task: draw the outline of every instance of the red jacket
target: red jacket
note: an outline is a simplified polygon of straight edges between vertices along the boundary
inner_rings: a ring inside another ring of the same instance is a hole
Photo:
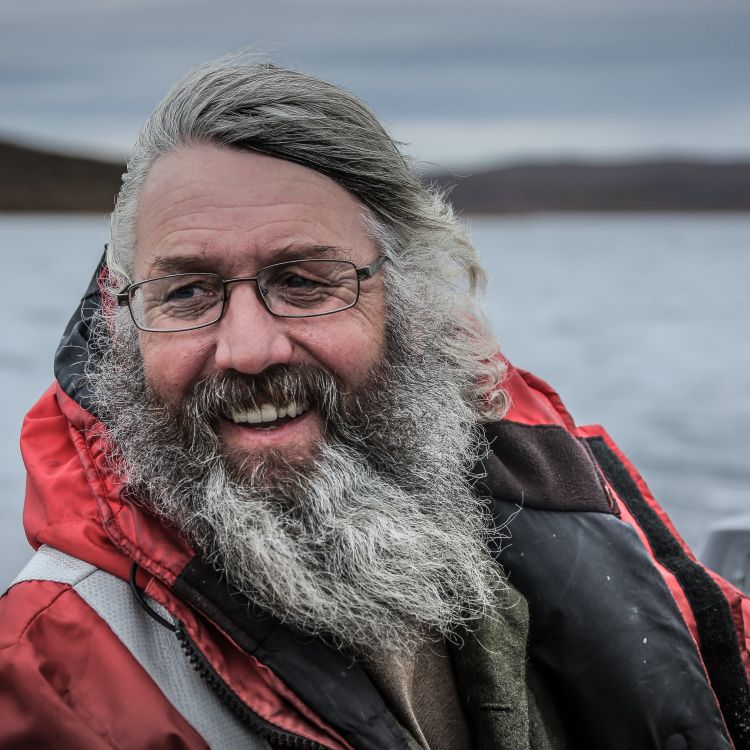
[[[384,741],[393,723],[375,711],[366,730],[352,727],[346,704],[362,688],[355,675],[331,684],[331,695],[322,696],[285,664],[283,655],[253,643],[255,624],[242,634],[222,612],[222,602],[199,588],[206,575],[190,546],[156,519],[124,499],[103,458],[102,438],[92,429],[96,419],[56,383],[27,415],[22,432],[22,449],[28,473],[24,520],[27,536],[34,549],[44,543],[127,580],[133,561],[138,564],[138,585],[171,613],[226,687],[268,725],[326,748],[398,746]],[[514,405],[506,420],[489,428],[498,462],[488,466],[487,490],[498,500],[497,513],[502,515],[502,503],[525,497],[521,518],[529,519],[532,535],[547,522],[558,524],[570,518],[635,530],[672,597],[665,593],[666,607],[678,607],[698,656],[736,748],[750,746],[749,684],[750,605],[740,592],[700,566],[681,540],[641,478],[600,427],[576,427],[554,391],[530,374],[511,369],[506,383]],[[14,586],[0,601],[0,747],[108,748],[205,748],[205,742],[172,706],[101,619],[66,585],[31,580]],[[548,633],[532,633],[531,656],[549,669],[571,702],[596,731],[585,702],[594,699],[571,671],[565,653],[594,662],[608,656],[589,652],[590,633],[577,645],[578,633],[571,631],[570,639],[550,650]],[[555,592],[537,596],[535,580],[512,555],[501,560],[530,603],[532,626],[550,617],[558,635],[566,633],[565,599],[551,613],[547,603]],[[578,579],[574,590],[586,593],[587,581]],[[607,722],[621,709],[609,704]],[[690,695],[676,694],[674,702],[689,701]],[[580,614],[583,599],[578,598],[574,612]],[[513,549],[524,548],[514,535]],[[708,747],[699,742],[684,747]]]

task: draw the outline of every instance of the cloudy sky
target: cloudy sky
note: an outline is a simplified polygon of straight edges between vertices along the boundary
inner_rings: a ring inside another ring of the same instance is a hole
[[[169,86],[189,67],[239,47],[254,47],[280,63],[305,70],[345,86],[370,103],[395,136],[410,143],[410,151],[422,160],[453,166],[564,156],[623,157],[661,153],[725,157],[750,155],[750,2],[744,0],[424,0],[274,0],[266,3],[239,0],[3,0],[0,9],[0,136],[119,156],[126,153],[145,117]]]

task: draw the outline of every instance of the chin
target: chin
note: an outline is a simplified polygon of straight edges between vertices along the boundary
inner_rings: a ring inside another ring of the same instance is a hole
[[[249,483],[255,486],[264,486],[273,487],[291,480],[300,475],[308,475],[315,467],[320,445],[320,440],[313,444],[305,446],[298,445],[279,447],[261,447],[250,449],[222,445],[225,461],[234,479],[240,484]]]

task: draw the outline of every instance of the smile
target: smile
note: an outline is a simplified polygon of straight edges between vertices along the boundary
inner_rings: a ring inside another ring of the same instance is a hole
[[[308,401],[300,402],[292,401],[286,404],[280,405],[266,403],[254,408],[234,410],[225,414],[225,418],[237,425],[245,426],[264,431],[273,430],[298,418],[309,410],[310,406]]]

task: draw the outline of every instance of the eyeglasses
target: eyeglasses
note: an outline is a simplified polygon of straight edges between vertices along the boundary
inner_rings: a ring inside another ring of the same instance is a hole
[[[344,260],[310,259],[283,262],[270,265],[260,270],[256,276],[225,279],[215,273],[183,273],[154,278],[128,285],[117,294],[118,306],[128,306],[135,325],[141,330],[151,332],[180,332],[209,326],[218,322],[224,314],[229,296],[227,285],[243,282],[255,282],[259,297],[273,316],[293,318],[316,317],[343,311],[356,305],[359,298],[361,280],[369,279],[380,270],[387,258],[380,256],[368,266],[357,268],[355,264]]]

